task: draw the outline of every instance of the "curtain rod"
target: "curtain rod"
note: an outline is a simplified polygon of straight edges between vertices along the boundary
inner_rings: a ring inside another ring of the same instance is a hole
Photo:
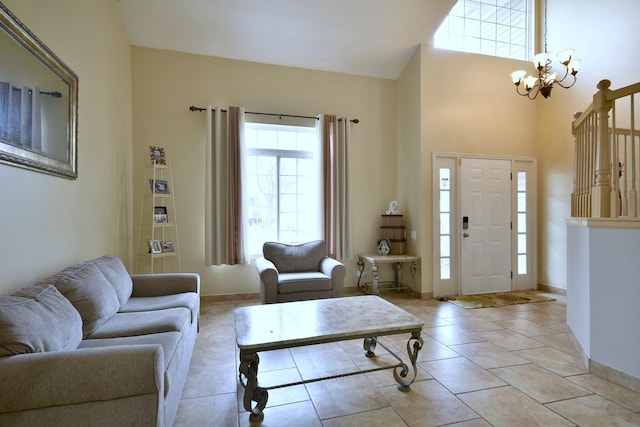
[[[303,118],[310,119],[319,120],[319,117],[315,116],[292,115],[288,114],[269,113],[261,112],[252,112],[248,111],[244,113],[247,114],[262,115],[269,116],[282,117]],[[206,111],[206,108],[201,107],[189,106],[189,110],[193,112],[197,111],[201,112],[202,111]],[[359,119],[356,118],[349,121],[355,124],[359,124]],[[223,109],[222,112],[228,112]]]

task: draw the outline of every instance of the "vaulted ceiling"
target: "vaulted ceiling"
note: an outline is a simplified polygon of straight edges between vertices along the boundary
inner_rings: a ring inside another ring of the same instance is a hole
[[[396,79],[421,43],[430,43],[433,34],[457,0],[183,0],[119,0],[120,12],[129,41],[133,45],[248,61],[392,79]]]

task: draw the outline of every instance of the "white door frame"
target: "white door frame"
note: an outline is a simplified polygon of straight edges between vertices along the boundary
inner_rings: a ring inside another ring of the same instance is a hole
[[[511,244],[512,248],[511,260],[512,272],[511,289],[516,290],[537,289],[537,170],[536,158],[443,153],[432,153],[432,198],[433,296],[437,298],[445,296],[460,295],[461,289],[461,224],[462,220],[460,210],[460,160],[467,158],[508,160],[512,162],[511,198],[512,202],[511,212],[512,222]],[[440,183],[440,168],[448,169],[450,174],[449,190],[450,202],[450,212],[449,235],[441,236]],[[450,245],[449,258],[441,257],[441,238],[446,240],[448,236]],[[526,184],[523,192],[518,191],[518,176],[523,177]],[[526,203],[526,212],[518,212],[518,197]],[[449,275],[444,278],[442,272],[447,270],[440,266],[448,263]],[[517,244],[524,233],[526,237],[526,244]],[[519,219],[523,219],[522,224],[517,223]]]

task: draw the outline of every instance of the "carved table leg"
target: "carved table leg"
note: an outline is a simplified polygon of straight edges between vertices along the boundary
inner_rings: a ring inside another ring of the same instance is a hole
[[[369,358],[374,357],[375,355],[375,351],[374,353],[376,347],[377,341],[375,337],[369,337],[364,339],[363,346],[364,351],[365,349],[365,356]]]
[[[250,412],[249,420],[252,422],[258,422],[263,420],[264,416],[263,411],[266,405],[268,397],[268,391],[258,386],[257,374],[258,370],[259,360],[257,353],[251,352],[245,352],[241,351],[240,356],[239,379],[241,384],[245,389],[243,399],[244,409]],[[256,402],[256,406],[252,406],[252,402]],[[243,377],[247,381],[243,382]]]
[[[361,259],[359,259],[357,263],[359,272],[357,285],[360,290],[365,293],[366,293],[366,287],[367,287],[366,283],[362,282],[362,285],[361,282],[363,278],[363,277],[365,266],[365,262]]]
[[[394,369],[394,377],[398,384],[398,389],[401,391],[406,392],[410,390],[410,386],[415,380],[417,373],[417,359],[419,351],[423,345],[423,340],[420,336],[420,331],[412,332],[412,336],[407,343],[407,351],[412,366],[413,376],[409,378],[407,378],[409,371],[408,367],[403,362],[402,366]]]

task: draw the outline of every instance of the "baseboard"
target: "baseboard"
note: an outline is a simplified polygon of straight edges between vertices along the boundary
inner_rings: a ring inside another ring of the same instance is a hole
[[[203,302],[231,302],[236,301],[259,300],[259,293],[246,293],[244,294],[236,294],[214,295],[201,295],[200,299],[202,303]]]
[[[589,371],[592,374],[629,389],[640,394],[640,379],[602,364],[596,361],[590,360]]]
[[[571,329],[571,327],[567,325],[567,334],[575,349],[581,362],[586,369],[589,370],[589,366],[590,360],[588,355],[575,335]]]
[[[538,284],[537,289],[537,290],[550,293],[566,296],[567,292],[566,289],[555,287],[549,285],[543,284]]]
[[[574,334],[570,327],[568,327],[568,335],[578,353],[578,356],[585,367],[591,374],[609,381],[613,383],[627,388],[636,392],[640,393],[640,379],[595,361],[591,360]]]

